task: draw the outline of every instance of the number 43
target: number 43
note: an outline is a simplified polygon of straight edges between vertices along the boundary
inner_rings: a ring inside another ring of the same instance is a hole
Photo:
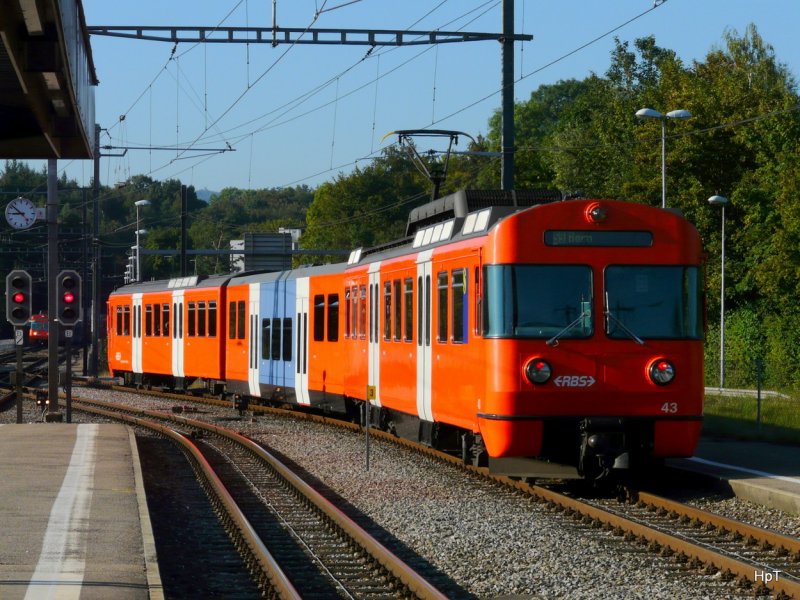
[[[678,403],[674,402],[667,402],[662,405],[660,410],[665,413],[672,414],[677,413],[679,409],[678,407]]]

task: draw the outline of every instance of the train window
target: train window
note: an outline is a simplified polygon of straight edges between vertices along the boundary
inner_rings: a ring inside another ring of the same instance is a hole
[[[606,267],[604,305],[607,316],[606,323],[606,334],[613,339],[703,339],[703,304],[702,295],[704,286],[700,268],[689,266],[614,265]]]
[[[161,336],[161,305],[156,303],[153,307],[153,336]]]
[[[391,340],[391,282],[387,280],[384,284],[384,340]]]
[[[366,335],[366,319],[367,315],[366,298],[366,285],[361,285],[359,289],[360,294],[359,297],[359,325],[358,330],[360,339],[365,339]]]
[[[338,341],[339,333],[339,294],[328,294],[327,337],[328,341]]]
[[[212,300],[208,304],[208,337],[216,337],[217,333],[217,302]]]
[[[245,334],[245,301],[242,300],[237,302],[237,339],[245,339],[246,335]]]
[[[369,284],[369,321],[370,325],[369,332],[369,342],[371,343],[378,340],[378,327],[374,326],[377,324],[379,309],[377,305],[378,284]]]
[[[173,314],[172,331],[172,335],[173,339],[177,338],[179,330],[178,325],[178,317],[179,313],[178,304],[173,302]]]
[[[400,341],[401,337],[402,322],[401,319],[402,312],[401,311],[401,281],[397,279],[393,281],[394,291],[394,341]]]
[[[592,290],[592,269],[583,265],[486,265],[483,274],[483,298],[484,334],[493,337],[510,337],[560,340],[591,337],[593,333]]]
[[[480,269],[476,266],[474,269],[474,280],[473,284],[474,288],[475,306],[475,327],[474,331],[475,335],[480,335],[482,332],[482,305],[481,307],[482,300],[480,292]]]
[[[196,330],[197,310],[195,302],[189,302],[188,305],[187,333],[187,337],[196,337]]]
[[[324,294],[314,295],[314,323],[313,327],[314,337],[314,341],[324,341],[324,334],[325,330],[324,323],[324,313],[325,307]]]
[[[404,310],[405,327],[404,332],[404,341],[413,342],[413,278],[406,278],[404,281],[404,293],[405,297]]]
[[[272,360],[281,360],[281,318],[272,318],[271,352],[270,356]]]
[[[199,301],[197,307],[197,335],[201,337],[206,337],[206,301]]]
[[[441,272],[437,274],[437,292],[438,290],[437,301],[438,308],[437,315],[438,322],[437,337],[438,343],[446,343],[448,330],[448,272]]]
[[[431,343],[431,298],[432,294],[431,287],[431,276],[426,274],[425,281],[425,304],[426,308],[425,313],[425,345],[430,347]]]
[[[162,305],[162,335],[168,337],[170,331],[169,327],[170,319],[170,306],[167,302]]]
[[[468,325],[467,312],[468,308],[467,295],[467,272],[464,268],[452,271],[452,289],[451,293],[452,309],[452,341],[455,343],[463,343],[467,341],[467,331]]]
[[[115,317],[116,325],[116,336],[122,336],[123,327],[122,310],[122,305],[117,305],[115,313],[116,313]]]
[[[236,320],[236,305],[234,301],[229,304],[229,317],[228,321],[229,335],[229,339],[236,339],[236,332],[235,328]]]
[[[351,312],[350,301],[350,292],[349,288],[345,288],[344,299],[345,313],[344,322],[345,326],[344,337],[349,338],[351,333],[350,330],[350,316]]]
[[[418,346],[422,346],[423,334],[423,288],[422,277],[418,275],[417,282],[417,300],[418,298],[417,306],[418,310],[417,327],[417,342]]]
[[[291,361],[292,353],[292,318],[283,318],[282,321],[283,326],[282,343],[282,357],[283,361],[287,362]]]
[[[379,306],[380,300],[378,292],[379,287],[376,282],[373,287],[374,287],[374,291],[371,301],[373,305],[373,313],[376,317],[370,322],[372,323],[371,330],[373,332],[371,337],[376,343],[379,339],[379,318],[380,310]]]
[[[269,346],[271,338],[271,320],[267,318],[262,319],[262,331],[261,358],[264,360],[268,360],[270,354],[269,350]]]
[[[152,336],[153,332],[152,326],[153,320],[153,307],[151,304],[147,304],[145,308],[145,336]]]
[[[177,310],[178,318],[178,326],[177,335],[178,339],[184,339],[184,307],[183,302],[179,302],[177,306],[178,306]]]
[[[123,307],[123,336],[131,336],[131,308],[128,304]]]
[[[351,288],[351,335],[353,339],[357,338],[358,334],[358,289],[356,285]],[[298,332],[299,330],[299,322],[298,324]]]

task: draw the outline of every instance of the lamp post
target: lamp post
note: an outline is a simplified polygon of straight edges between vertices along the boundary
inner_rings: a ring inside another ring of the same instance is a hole
[[[720,206],[722,211],[721,216],[721,264],[720,309],[720,372],[719,387],[721,391],[724,386],[724,313],[725,265],[725,205],[729,202],[727,198],[717,195],[708,198],[708,202],[713,206]]]
[[[137,226],[136,235],[136,272],[134,280],[137,282],[141,282],[141,264],[140,241],[140,233],[146,233],[146,230],[142,230],[140,227],[140,207],[148,206],[152,203],[146,199],[135,201],[136,211],[136,228]]]
[[[648,118],[659,119],[661,122],[661,153],[662,175],[662,208],[666,208],[666,124],[668,119],[687,119],[692,116],[690,112],[682,109],[674,110],[664,114],[650,108],[644,108],[637,111],[635,115],[640,118]]]

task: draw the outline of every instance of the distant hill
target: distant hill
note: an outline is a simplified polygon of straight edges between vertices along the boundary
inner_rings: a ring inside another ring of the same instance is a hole
[[[206,202],[210,201],[211,197],[218,194],[218,192],[209,190],[206,187],[200,190],[196,190],[196,194],[198,198]]]

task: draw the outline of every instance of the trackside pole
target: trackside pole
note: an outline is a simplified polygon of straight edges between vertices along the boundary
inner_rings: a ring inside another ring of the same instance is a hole
[[[23,375],[22,361],[23,357],[23,351],[24,331],[23,327],[15,326],[14,330],[15,334],[16,358],[15,389],[16,411],[16,423],[19,424],[23,423],[22,385]]]
[[[66,410],[66,422],[71,423],[72,398],[71,391],[72,369],[72,344],[73,328],[71,327],[65,329],[65,344],[66,362],[64,388],[66,398],[65,402]]]
[[[370,468],[370,437],[369,433],[370,425],[370,414],[371,402],[376,396],[376,391],[375,386],[367,386],[366,400],[364,407],[364,417],[365,439],[365,467],[368,472]]]

